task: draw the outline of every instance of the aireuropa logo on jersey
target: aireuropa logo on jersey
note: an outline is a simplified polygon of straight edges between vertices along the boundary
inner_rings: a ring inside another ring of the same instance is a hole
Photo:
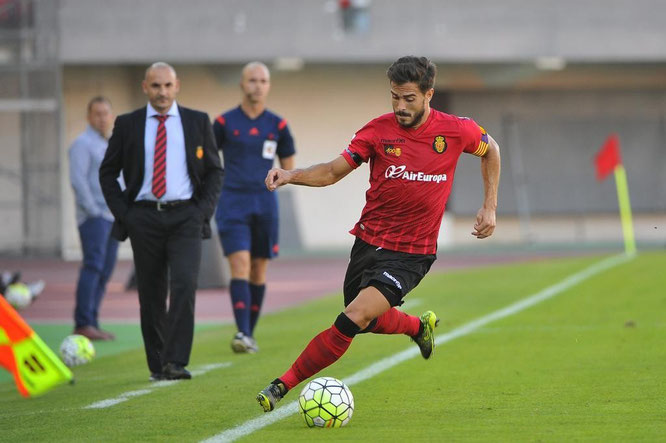
[[[447,181],[447,174],[427,174],[420,172],[407,171],[405,165],[398,166],[390,165],[385,172],[385,176],[387,179],[396,178],[401,178],[405,180],[424,182],[433,182],[438,183]]]

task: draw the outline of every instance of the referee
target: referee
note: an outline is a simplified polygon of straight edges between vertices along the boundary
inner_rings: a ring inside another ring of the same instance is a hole
[[[230,295],[238,332],[234,336],[231,343],[232,350],[237,353],[254,353],[258,351],[254,333],[266,290],[266,272],[269,259],[276,257],[279,251],[278,234],[278,207],[277,196],[265,188],[264,179],[277,158],[282,169],[289,170],[293,168],[295,151],[293,139],[286,121],[266,108],[266,100],[270,87],[270,74],[268,68],[261,62],[251,62],[242,69],[240,85],[242,100],[240,105],[218,116],[213,124],[213,128],[218,147],[222,150],[226,174],[216,213],[216,220],[223,249],[230,265],[231,272]]]

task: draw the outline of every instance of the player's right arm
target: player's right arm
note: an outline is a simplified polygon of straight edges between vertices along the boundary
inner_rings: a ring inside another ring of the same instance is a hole
[[[287,184],[293,184],[305,186],[318,187],[328,186],[337,182],[350,173],[353,169],[344,157],[340,156],[335,159],[327,163],[317,164],[304,169],[287,170],[279,168],[273,168],[268,173],[265,182],[267,189],[273,191],[280,186]]]

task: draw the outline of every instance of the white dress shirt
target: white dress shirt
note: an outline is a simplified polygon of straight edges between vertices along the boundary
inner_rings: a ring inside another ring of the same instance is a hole
[[[175,100],[166,115],[169,116],[165,122],[167,136],[166,157],[166,192],[160,201],[186,200],[192,198],[193,188],[188,174],[184,133],[177,104]],[[160,115],[148,102],[147,109],[144,144],[145,164],[143,184],[135,200],[159,200],[152,194],[152,185],[154,153],[157,130],[159,122],[154,116]]]

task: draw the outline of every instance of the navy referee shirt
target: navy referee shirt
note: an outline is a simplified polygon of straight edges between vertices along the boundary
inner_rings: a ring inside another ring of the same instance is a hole
[[[268,172],[273,166],[275,157],[285,158],[295,154],[294,142],[286,121],[279,116],[267,110],[254,119],[249,118],[239,106],[217,117],[213,125],[213,130],[218,148],[222,150],[223,154],[225,173],[223,187],[227,189],[246,191],[267,191],[264,181]]]

